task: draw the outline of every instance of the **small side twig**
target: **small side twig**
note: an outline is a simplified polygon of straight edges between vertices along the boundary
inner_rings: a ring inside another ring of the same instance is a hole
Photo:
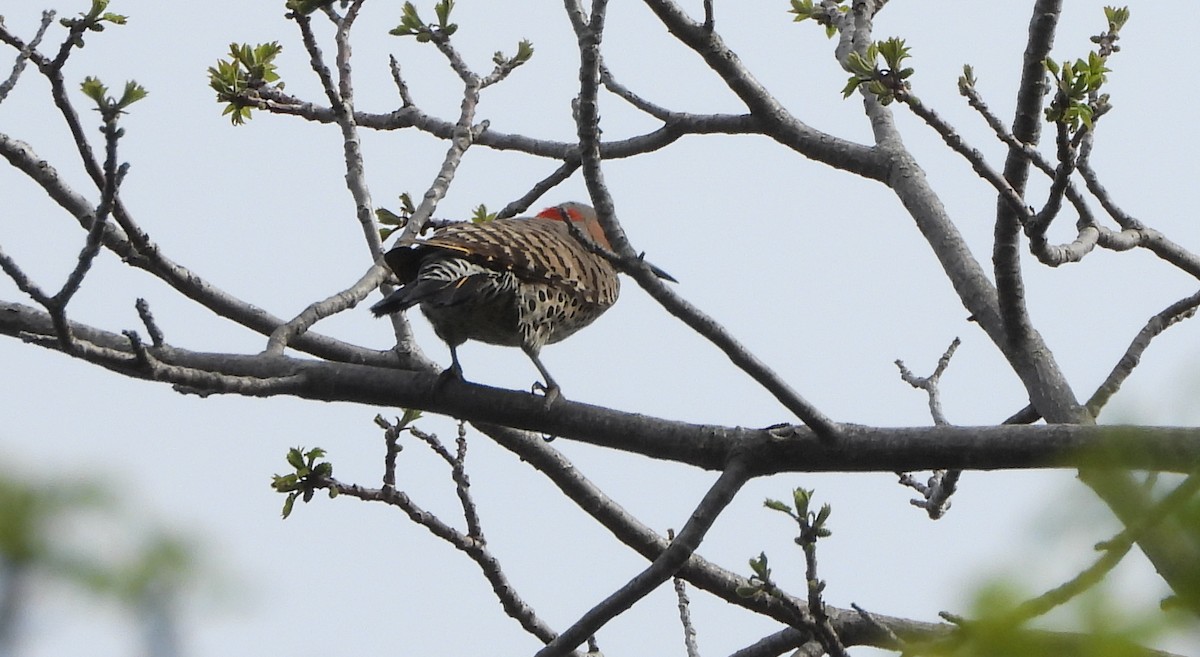
[[[1086,403],[1086,408],[1092,417],[1096,417],[1103,408],[1137,366],[1143,353],[1149,346],[1153,339],[1175,324],[1195,315],[1200,304],[1200,291],[1172,304],[1149,319],[1133,340],[1111,372]]]
[[[915,388],[925,390],[928,395],[930,411],[936,425],[944,425],[948,424],[941,405],[939,385],[940,378],[947,368],[953,355],[962,342],[957,336],[940,358],[934,372],[928,377],[919,377],[912,373],[905,365],[902,360],[898,359],[894,362],[900,371],[902,380]]]
[[[320,301],[314,302],[293,319],[279,326],[271,334],[263,354],[282,355],[288,344],[320,320],[356,306],[381,284],[389,274],[388,268],[376,261],[361,278],[350,287]]]
[[[164,334],[158,326],[150,310],[149,303],[143,298],[138,298],[135,303],[135,307],[144,326],[151,339],[151,342],[154,347],[162,347],[164,343]]]
[[[894,631],[885,624],[881,622],[871,613],[856,603],[851,603],[851,608],[855,611],[874,628],[889,638],[894,644],[895,648],[903,649],[906,645],[904,640],[897,636]]]
[[[56,14],[55,10],[45,10],[42,14],[39,26],[33,38],[26,44],[19,46],[17,55],[10,75],[4,82],[0,83],[0,102],[3,102],[15,86],[32,54],[36,51]]]
[[[408,86],[402,75],[400,64],[394,55],[389,55],[389,68],[398,93],[401,99],[402,108],[414,107],[415,105]]]
[[[957,488],[957,483],[961,476],[961,470],[935,470],[926,483],[922,484],[909,473],[898,472],[899,483],[920,492],[924,499],[910,501],[914,506],[925,509],[931,519],[936,520],[942,517],[951,505],[950,499]],[[928,377],[918,377],[905,366],[902,360],[897,359],[895,363],[900,370],[901,378],[915,388],[925,390],[928,396],[930,409],[935,425],[942,426],[949,424],[944,414],[941,404],[939,383],[961,341],[957,336],[940,358],[934,372]]]
[[[497,213],[496,218],[509,218],[527,210],[536,200],[568,178],[579,168],[580,163],[577,159],[563,162],[557,169],[537,183],[523,196],[509,203]],[[573,226],[573,223],[567,223],[568,227]]]
[[[353,484],[345,484],[329,476],[319,477],[315,483],[317,488],[334,488],[338,493],[368,501],[378,501],[399,508],[413,521],[467,555],[479,568],[492,587],[505,612],[519,623],[522,628],[543,642],[554,640],[555,633],[520,596],[505,574],[499,562],[488,549],[473,502],[467,489],[469,485],[460,467],[465,457],[465,428],[460,424],[457,456],[450,453],[436,435],[421,430],[410,423],[418,415],[407,411],[405,417],[394,423],[376,415],[375,424],[384,429],[386,447],[384,485],[381,489],[372,489]],[[404,492],[396,489],[395,470],[396,456],[402,451],[397,439],[405,430],[423,442],[454,467],[454,476],[460,497],[464,500],[464,510],[468,525],[468,533],[464,534],[435,515],[421,508]]]
[[[690,600],[687,594],[686,581],[677,576],[672,579],[677,600],[680,619],[683,630],[686,653],[688,657],[699,657],[700,653],[696,640],[696,631],[690,614]],[[668,540],[674,540],[674,529],[668,529],[667,534]]]

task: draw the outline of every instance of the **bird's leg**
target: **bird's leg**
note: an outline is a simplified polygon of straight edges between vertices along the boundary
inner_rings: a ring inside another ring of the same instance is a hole
[[[537,349],[523,346],[522,348],[529,357],[542,376],[545,381],[544,385],[540,382],[535,382],[533,388],[535,392],[540,389],[544,392],[545,400],[545,405],[548,409],[553,403],[557,399],[561,396],[560,388],[541,361]]]
[[[461,364],[458,359],[455,345],[449,345],[452,361],[452,365],[439,374],[437,381],[435,385],[435,390],[440,389],[447,381],[451,380],[464,381]]]

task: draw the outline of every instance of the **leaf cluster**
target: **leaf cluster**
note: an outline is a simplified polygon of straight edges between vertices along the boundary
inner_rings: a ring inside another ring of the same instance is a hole
[[[287,0],[286,5],[287,9],[301,15],[308,15],[323,7],[331,5],[338,0]]]
[[[88,75],[81,84],[81,91],[97,104],[97,109],[106,120],[114,118],[132,104],[146,97],[149,92],[143,87],[132,80],[126,82],[120,99],[109,95],[109,89],[97,78]]]
[[[395,232],[404,228],[415,211],[415,207],[409,193],[405,192],[399,195],[400,206],[397,213],[382,207],[375,210],[376,219],[381,226],[379,232],[381,241],[385,241]]]
[[[748,598],[760,593],[770,593],[777,588],[771,577],[771,571],[765,552],[760,552],[759,556],[748,560],[752,573],[749,579],[750,584],[738,587],[736,591],[739,596]]]
[[[1082,127],[1091,130],[1095,119],[1110,109],[1109,95],[1099,93],[1111,70],[1107,66],[1108,55],[1121,49],[1114,44],[1119,38],[1119,33],[1131,15],[1127,7],[1118,8],[1109,6],[1104,9],[1107,22],[1107,30],[1101,34],[1091,37],[1091,41],[1099,46],[1098,50],[1089,52],[1086,58],[1057,62],[1049,58],[1043,62],[1056,94],[1045,112],[1046,119],[1051,122],[1063,124],[1074,132]]]
[[[272,476],[271,488],[280,493],[288,493],[282,511],[282,517],[286,519],[292,512],[295,500],[299,497],[306,503],[311,501],[317,489],[328,487],[330,498],[337,497],[337,488],[329,487],[326,480],[332,476],[333,468],[329,461],[320,461],[326,454],[325,450],[318,447],[305,451],[303,447],[296,447],[289,450],[286,458],[289,465],[293,468],[294,472],[282,475],[276,474]]]
[[[811,510],[814,490],[797,488],[793,492],[793,504],[773,499],[764,500],[764,507],[786,514],[798,524],[800,532],[794,540],[801,547],[811,547],[818,540],[829,536],[833,533],[825,526],[832,510],[830,504],[825,504],[817,511]],[[744,597],[750,597],[760,592],[771,593],[777,588],[771,578],[771,572],[765,552],[750,560],[749,564],[752,572],[749,585],[740,587],[737,592]]]
[[[1052,79],[1057,92],[1055,99],[1044,111],[1048,122],[1063,123],[1073,130],[1077,130],[1081,126],[1092,129],[1095,116],[1109,107],[1107,94],[1096,95],[1107,79],[1106,74],[1111,71],[1106,65],[1106,59],[1092,51],[1086,60],[1064,61],[1060,64],[1048,58],[1044,63],[1046,69]]]
[[[422,20],[412,2],[405,2],[402,9],[401,23],[388,33],[395,36],[415,36],[417,41],[423,43],[429,42],[435,38],[448,37],[454,34],[458,28],[457,24],[451,23],[449,18],[454,6],[454,0],[441,0],[434,5],[434,10],[437,17],[437,25],[431,25]]]
[[[794,507],[782,501],[771,499],[764,500],[764,506],[773,510],[784,513],[796,521],[801,531],[795,540],[796,544],[803,545],[815,543],[818,539],[830,536],[832,532],[825,526],[832,510],[829,504],[823,504],[819,511],[812,511],[811,507],[814,490],[797,488],[793,490],[793,501]]]
[[[82,33],[87,31],[102,32],[105,28],[105,23],[110,23],[116,25],[124,25],[128,20],[126,16],[105,11],[109,4],[109,0],[92,0],[92,7],[86,12],[82,13],[76,18],[65,18],[60,20],[60,24],[69,29],[71,34],[72,44],[76,47],[83,47]]]
[[[829,3],[824,2],[817,4],[810,0],[791,0],[791,9],[787,12],[795,16],[792,22],[801,22],[807,20],[812,20],[825,28],[826,36],[832,38],[837,32],[837,26],[834,20],[834,14],[827,5],[832,3],[836,8],[836,12],[843,14],[849,11],[850,7],[842,4],[843,0],[833,0]]]
[[[915,69],[903,67],[904,60],[910,58],[910,50],[903,39],[894,37],[883,41],[872,42],[868,47],[865,56],[855,51],[849,54],[846,64],[852,75],[843,90],[843,96],[848,99],[862,84],[885,106],[899,98],[903,99],[910,93],[910,87],[907,79],[913,75]],[[879,57],[883,57],[884,65],[880,68],[877,64]]]
[[[479,204],[473,211],[470,221],[474,224],[480,224],[489,222],[495,220],[497,216],[497,212],[489,212],[485,204]]]
[[[504,75],[528,61],[532,57],[534,50],[532,42],[526,39],[522,39],[518,44],[517,53],[510,58],[500,51],[496,51],[493,56],[493,62]]]
[[[210,87],[216,91],[218,102],[228,103],[221,115],[230,115],[233,125],[241,125],[251,117],[251,112],[256,102],[251,96],[251,92],[268,84],[275,84],[275,88],[281,89],[285,86],[280,80],[274,60],[283,48],[277,41],[253,46],[235,43],[230,45],[230,59],[220,59],[215,67],[208,68]]]

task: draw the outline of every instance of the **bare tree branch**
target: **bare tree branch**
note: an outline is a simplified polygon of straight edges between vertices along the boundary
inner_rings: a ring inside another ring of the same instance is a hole
[[[639,262],[639,268],[622,267],[639,285],[668,311],[716,345],[736,365],[758,382],[822,438],[833,440],[838,432],[838,425],[806,400],[763,362],[753,355],[716,321],[674,293],[647,264]],[[624,263],[639,259],[615,217],[614,203],[602,179],[597,93],[600,85],[600,60],[599,51],[603,27],[603,2],[593,2],[593,14],[589,24],[579,35],[581,91],[578,104],[577,121],[584,177],[599,219],[610,242]],[[568,13],[578,13],[578,5],[571,0],[567,0]]]
[[[627,609],[677,572],[695,551],[712,524],[749,478],[749,473],[738,460],[729,463],[693,512],[679,533],[654,561],[650,566],[585,614],[575,623],[537,653],[537,657],[550,657],[563,654],[581,643],[614,617]],[[596,5],[600,2],[593,2],[593,23],[596,13]]]
[[[1105,380],[1087,402],[1088,411],[1096,417],[1112,396],[1117,392],[1124,381],[1130,375],[1140,362],[1141,356],[1154,338],[1175,324],[1193,316],[1200,305],[1200,292],[1176,302],[1152,317],[1135,337],[1123,355]]]

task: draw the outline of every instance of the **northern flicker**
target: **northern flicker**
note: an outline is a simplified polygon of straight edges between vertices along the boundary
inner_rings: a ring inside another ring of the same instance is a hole
[[[419,304],[438,336],[449,345],[452,363],[446,374],[463,377],[456,350],[466,340],[476,340],[496,345],[521,347],[546,381],[543,389],[548,400],[554,400],[560,389],[538,356],[543,345],[559,342],[592,322],[616,302],[620,285],[613,266],[573,235],[566,222],[574,222],[579,235],[608,250],[612,250],[591,206],[571,201],[542,211],[535,216],[501,219],[488,222],[453,224],[440,229],[427,239],[401,241],[383,257],[398,279],[401,287],[370,308],[376,317],[402,311]]]

